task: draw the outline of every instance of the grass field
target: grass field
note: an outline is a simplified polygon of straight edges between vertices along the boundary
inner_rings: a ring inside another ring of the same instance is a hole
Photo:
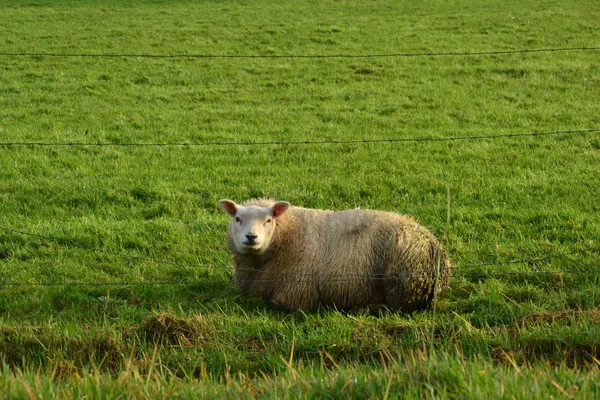
[[[0,1],[0,269],[0,394],[8,398],[523,398],[600,398],[600,132],[600,51],[587,49],[498,54],[398,56],[402,54],[483,52],[599,47],[600,9],[594,1],[358,1],[130,1]],[[435,310],[406,315],[350,316],[334,310],[287,313],[271,310],[260,300],[241,296],[230,280],[231,264],[225,243],[226,216],[216,206],[221,197],[241,201],[258,195],[287,200],[296,205],[331,209],[374,208],[411,214],[441,237],[457,269],[449,290],[443,293]],[[297,142],[366,140],[383,142],[311,144],[215,145],[224,142]],[[468,140],[434,140],[439,139],[588,130],[578,133]],[[136,146],[130,145],[190,143],[192,145]],[[428,141],[386,141],[424,138]]]

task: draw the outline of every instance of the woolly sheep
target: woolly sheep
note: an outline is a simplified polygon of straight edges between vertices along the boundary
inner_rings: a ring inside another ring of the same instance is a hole
[[[294,207],[287,202],[258,199],[239,205],[230,200],[221,200],[218,205],[231,217],[227,232],[227,243],[233,257],[236,284],[244,294],[261,297],[275,308],[287,310],[313,310],[320,306],[331,306],[341,310],[378,312],[385,309],[409,312],[427,308],[433,301],[437,268],[439,264],[438,293],[449,283],[451,264],[443,248],[430,231],[410,217],[390,212],[357,209],[338,212]]]

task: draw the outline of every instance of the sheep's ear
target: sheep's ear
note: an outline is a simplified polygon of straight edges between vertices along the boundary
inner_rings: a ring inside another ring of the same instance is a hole
[[[276,218],[281,216],[282,215],[287,211],[290,206],[290,203],[283,201],[274,204],[271,208],[271,212],[272,216]]]
[[[234,217],[236,215],[238,207],[235,202],[234,202],[230,200],[224,199],[219,201],[219,205],[229,216]]]

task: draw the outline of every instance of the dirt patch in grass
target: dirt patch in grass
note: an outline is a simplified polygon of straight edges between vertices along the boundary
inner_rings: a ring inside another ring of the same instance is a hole
[[[99,368],[114,371],[120,367],[126,356],[123,344],[112,336],[110,334],[105,336],[97,336],[85,341],[81,343],[82,352],[77,359],[86,360],[86,355],[91,358],[99,362]],[[77,339],[71,344],[78,348]],[[75,353],[75,349],[72,349],[73,353]]]
[[[500,363],[514,366],[526,365],[538,360],[542,360],[553,366],[564,365],[570,368],[576,368],[583,367],[596,368],[600,367],[600,338],[594,338],[584,341],[568,335],[562,335],[555,337],[535,337],[523,335],[523,330],[530,328],[537,328],[556,324],[575,327],[580,324],[595,324],[600,323],[600,308],[585,310],[564,310],[553,312],[544,312],[527,314],[513,325],[505,328],[514,344],[509,346],[503,345],[496,346],[492,352],[492,358]]]
[[[390,336],[395,337],[400,337],[400,338],[410,333],[411,329],[411,328],[405,325],[395,324],[390,324],[392,325],[388,325],[385,329],[385,333]]]
[[[511,348],[500,346],[495,347],[492,352],[492,358],[496,361],[506,365],[519,366],[528,365],[536,361],[543,361],[553,366],[565,365],[570,368],[596,368],[600,367],[600,346],[596,343],[577,343],[561,338],[530,338],[519,342],[517,346]]]
[[[160,313],[160,314],[147,318],[138,329],[138,333],[149,342],[154,344],[157,343],[162,345],[191,347],[207,340],[210,330],[205,320],[202,316],[198,315],[190,320],[183,319],[167,313]]]
[[[265,350],[265,345],[259,337],[255,336],[251,336],[249,337],[240,339],[238,343],[238,347],[250,351],[257,352],[261,352]]]
[[[36,331],[28,331],[16,329],[8,327],[2,327],[0,330],[0,354],[1,358],[7,365],[12,366],[16,365],[20,366],[24,360],[34,358],[43,359],[44,350],[44,344],[38,339]]]
[[[62,377],[78,370],[83,366],[91,363],[101,370],[116,370],[124,360],[124,349],[122,343],[111,335],[100,332],[80,337],[57,336],[48,330],[38,329],[16,329],[3,326],[0,330],[0,355],[3,361],[10,367],[22,368],[26,365],[51,366],[54,376]]]
[[[519,321],[518,325],[521,327],[548,325],[555,323],[560,323],[569,326],[575,323],[579,323],[581,321],[587,321],[595,323],[600,323],[600,308],[594,308],[596,309],[584,310],[565,310],[554,312],[547,312],[533,313],[526,315]]]

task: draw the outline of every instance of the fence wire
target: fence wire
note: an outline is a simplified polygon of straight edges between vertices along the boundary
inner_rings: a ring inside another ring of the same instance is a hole
[[[40,52],[0,52],[0,56],[5,57],[43,57],[66,58],[143,58],[166,59],[178,59],[182,58],[195,59],[280,59],[284,58],[295,59],[315,59],[338,58],[402,58],[425,57],[445,57],[486,56],[520,54],[558,52],[568,52],[599,51],[600,47],[571,47],[528,49],[498,50],[486,51],[456,51],[416,52],[365,54],[293,54],[271,55],[251,54],[247,55],[237,54],[169,54],[129,53],[62,53]]]
[[[231,284],[234,279],[228,279],[210,280],[207,279],[203,280],[165,281],[131,281],[109,282],[0,282],[0,287],[79,287],[83,286],[96,287],[133,286],[185,286],[218,285]],[[344,282],[371,281],[382,281],[397,280],[407,276],[411,278],[433,279],[435,274],[434,269],[430,273],[421,275],[412,273],[398,273],[393,277],[377,277],[349,278],[347,279],[337,278],[337,275],[327,276],[323,276],[318,279],[255,279],[249,280],[239,279],[235,279],[235,282],[242,283],[290,283],[309,284],[313,283],[324,284]],[[489,278],[524,275],[540,275],[561,277],[566,274],[575,275],[600,275],[600,268],[598,269],[575,270],[535,271],[512,271],[492,273],[452,274],[452,278]]]
[[[237,268],[230,266],[219,266],[194,263],[183,263],[147,257],[137,256],[90,247],[80,247],[64,244],[69,240],[59,239],[2,226],[0,226],[0,230],[11,233],[35,238],[65,246],[71,249],[79,249],[94,252],[98,252],[132,260],[185,267],[196,267],[211,270],[221,269],[231,272],[252,272],[261,273],[266,276],[282,276],[282,279],[266,278],[246,280],[237,278],[235,282],[272,283],[318,283],[364,281],[374,281],[397,280],[405,277],[430,279],[437,273],[432,269],[423,269],[390,273],[354,274],[330,274],[290,272],[282,271],[265,271],[259,268]],[[590,246],[582,249],[535,258],[493,262],[487,263],[455,266],[448,268],[440,268],[439,273],[445,275],[451,274],[455,277],[478,278],[523,275],[552,275],[561,276],[565,274],[600,274],[600,268],[579,270],[575,269],[546,271],[541,270],[513,271],[502,271],[467,273],[454,273],[454,271],[475,268],[485,268],[493,266],[521,264],[536,265],[543,261],[547,262],[553,259],[563,258],[571,255],[597,252],[598,248]],[[116,286],[181,285],[222,284],[231,282],[231,278],[227,280],[163,281],[90,282],[0,282],[0,287],[39,286]]]
[[[338,140],[296,141],[235,141],[213,142],[188,142],[154,143],[112,143],[98,142],[94,143],[78,142],[24,142],[20,141],[8,142],[0,142],[0,147],[10,148],[11,146],[52,147],[52,146],[59,147],[199,147],[273,145],[322,145],[384,143],[430,142],[470,141],[477,140],[487,140],[508,138],[550,136],[585,134],[596,133],[600,132],[600,127],[580,130],[570,130],[546,132],[518,133],[513,133],[493,135],[482,135],[450,137],[431,137],[372,139]]]

